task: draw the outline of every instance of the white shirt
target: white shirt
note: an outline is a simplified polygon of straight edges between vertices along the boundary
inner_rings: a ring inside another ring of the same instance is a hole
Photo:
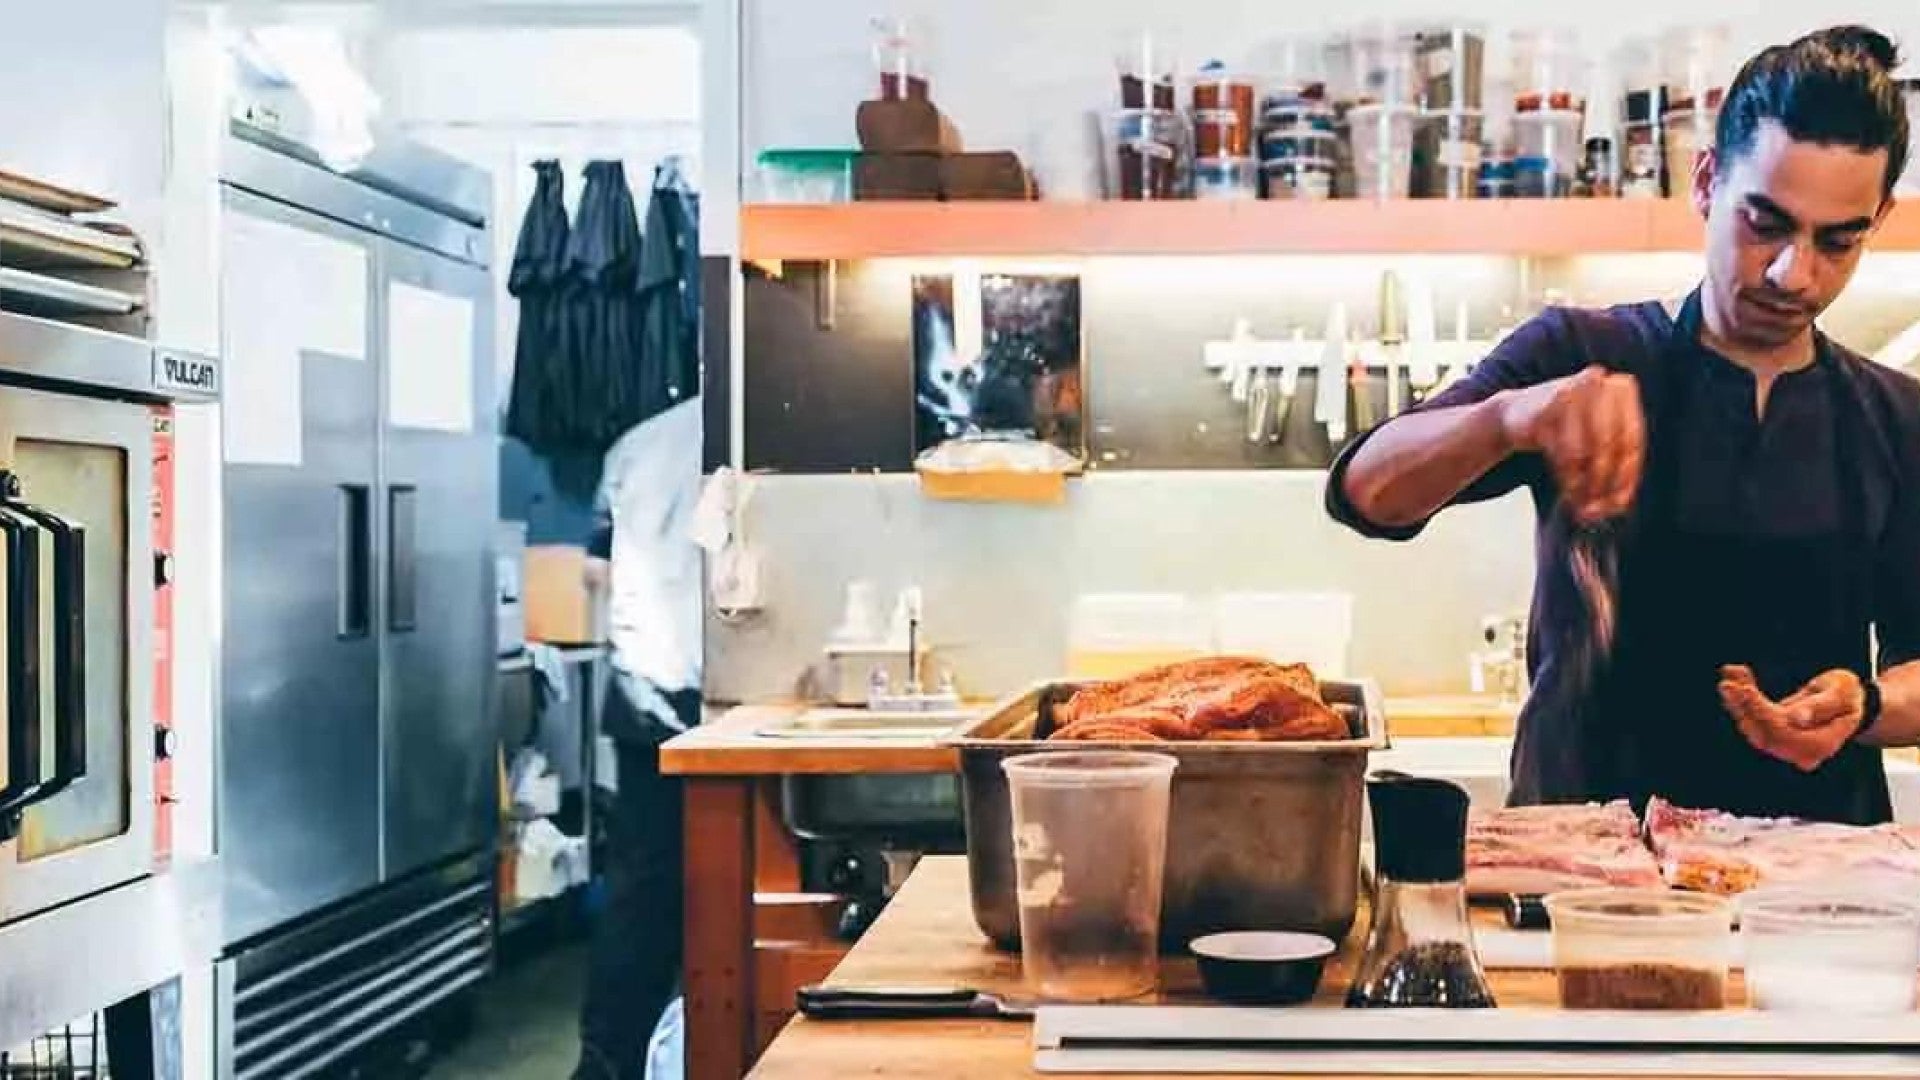
[[[701,686],[703,643],[703,587],[701,554],[691,535],[691,521],[699,498],[703,440],[701,402],[697,397],[666,410],[629,430],[607,453],[599,501],[609,509],[613,525],[611,557],[610,634],[614,666],[665,691],[692,689]]]

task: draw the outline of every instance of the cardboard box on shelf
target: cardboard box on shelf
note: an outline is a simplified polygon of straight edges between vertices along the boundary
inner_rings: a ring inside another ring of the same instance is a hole
[[[588,557],[584,548],[567,545],[529,545],[525,550],[522,599],[526,639],[558,645],[600,644],[607,639],[607,600],[605,587],[588,583]]]

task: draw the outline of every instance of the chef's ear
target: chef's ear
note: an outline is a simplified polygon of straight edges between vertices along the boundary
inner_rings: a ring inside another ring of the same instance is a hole
[[[1709,149],[1697,154],[1692,170],[1691,181],[1691,199],[1696,210],[1703,218],[1707,216],[1710,209],[1714,182],[1717,176],[1717,154],[1713,149]]]

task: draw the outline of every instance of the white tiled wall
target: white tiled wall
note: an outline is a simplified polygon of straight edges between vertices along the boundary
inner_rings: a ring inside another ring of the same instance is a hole
[[[1483,614],[1524,610],[1531,579],[1533,510],[1523,496],[1447,513],[1411,546],[1367,541],[1333,524],[1322,508],[1323,477],[1312,472],[1103,472],[1075,481],[1065,507],[1036,507],[936,502],[923,497],[911,475],[761,477],[746,523],[750,541],[766,556],[766,610],[738,624],[711,622],[708,631],[707,693],[717,700],[744,700],[790,693],[839,617],[844,584],[855,577],[873,580],[883,597],[912,582],[925,589],[927,637],[968,693],[993,695],[1063,670],[1069,606],[1076,592],[1177,591],[1202,596],[1226,590],[1350,590],[1356,593],[1351,669],[1381,680],[1390,693],[1463,691]]]

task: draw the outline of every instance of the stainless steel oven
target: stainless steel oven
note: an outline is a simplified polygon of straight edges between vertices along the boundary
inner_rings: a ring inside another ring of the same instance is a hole
[[[29,1023],[58,1023],[170,978],[192,950],[181,946],[186,934],[210,937],[208,907],[180,893],[170,869],[164,804],[173,735],[167,701],[155,688],[168,671],[168,561],[171,512],[171,401],[213,390],[216,367],[158,351],[137,338],[0,312],[0,1038]],[[196,363],[198,387],[180,372]]]

